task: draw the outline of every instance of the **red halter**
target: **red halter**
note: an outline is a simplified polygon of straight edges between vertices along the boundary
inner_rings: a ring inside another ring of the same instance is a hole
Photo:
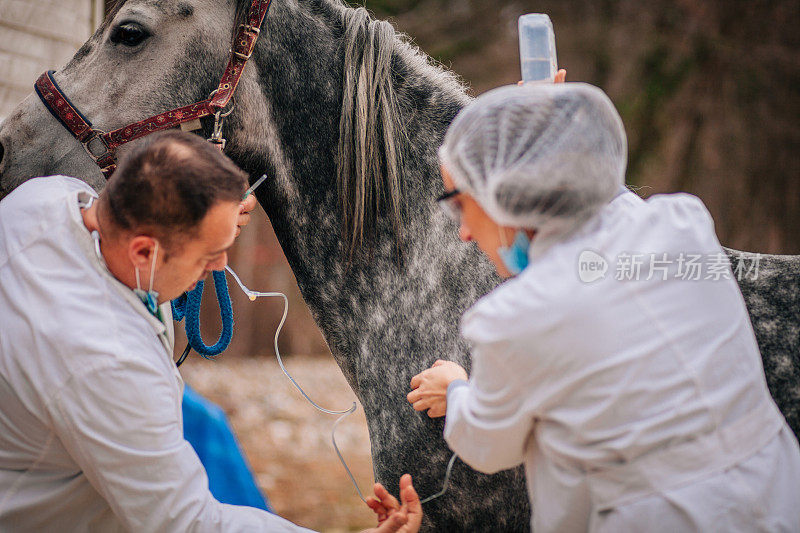
[[[35,83],[36,93],[49,111],[80,142],[108,179],[116,168],[115,151],[121,145],[152,133],[170,128],[214,114],[216,119],[213,136],[209,140],[224,149],[225,141],[222,137],[222,120],[226,115],[221,112],[228,105],[234,94],[245,66],[251,56],[259,35],[261,25],[271,5],[271,0],[252,0],[247,17],[247,24],[239,25],[229,60],[218,87],[207,99],[185,106],[167,111],[109,132],[105,132],[95,128],[74,106],[59,87],[53,78],[53,71],[44,72]]]

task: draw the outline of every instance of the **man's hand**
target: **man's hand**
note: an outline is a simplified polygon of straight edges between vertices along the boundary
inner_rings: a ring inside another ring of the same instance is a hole
[[[467,372],[459,364],[449,361],[437,360],[432,367],[413,377],[411,381],[412,392],[407,395],[408,400],[416,411],[428,410],[428,416],[432,418],[444,416],[446,412],[447,402],[447,389],[451,382],[459,379],[468,380]]]
[[[250,194],[246,199],[241,202],[240,207],[240,213],[237,222],[236,236],[238,237],[241,232],[242,228],[250,222],[251,212],[255,209],[257,201],[254,194]]]
[[[392,532],[405,533],[415,533],[419,531],[423,514],[420,500],[412,484],[412,480],[410,474],[406,474],[401,477],[400,484],[400,493],[402,505],[380,484],[376,483],[374,487],[375,496],[367,498],[367,504],[378,516],[379,526],[362,533],[388,533]]]

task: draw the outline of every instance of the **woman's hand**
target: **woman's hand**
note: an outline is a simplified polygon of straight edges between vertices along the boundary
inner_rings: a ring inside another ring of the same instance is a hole
[[[564,69],[559,69],[554,78],[554,83],[565,83],[567,71]],[[519,80],[518,85],[522,86],[525,82]]]
[[[411,381],[412,392],[407,395],[408,400],[416,411],[428,410],[428,416],[432,418],[444,416],[446,412],[447,402],[447,389],[451,382],[459,379],[468,380],[467,372],[459,364],[449,361],[437,360],[432,367],[413,377]]]
[[[243,227],[247,225],[250,221],[251,216],[250,213],[256,208],[256,198],[254,194],[250,194],[246,199],[241,202],[240,207],[240,213],[237,220],[237,225],[236,236],[238,237]]]
[[[375,496],[367,498],[367,504],[378,516],[379,526],[362,533],[387,533],[391,532],[408,533],[415,533],[419,530],[423,515],[420,500],[412,484],[411,475],[406,474],[401,477],[400,484],[400,493],[402,505],[380,484],[376,483],[374,487]]]

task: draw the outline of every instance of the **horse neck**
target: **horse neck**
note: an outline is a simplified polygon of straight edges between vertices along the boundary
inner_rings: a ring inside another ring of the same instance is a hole
[[[473,246],[459,242],[456,227],[436,208],[434,198],[442,191],[436,153],[448,125],[467,100],[462,89],[449,75],[425,62],[410,46],[398,40],[392,59],[393,80],[400,122],[409,141],[404,144],[401,172],[404,204],[402,259],[398,261],[392,223],[380,218],[373,246],[349,263],[342,238],[342,213],[338,196],[336,159],[343,90],[344,54],[341,40],[346,28],[335,26],[340,7],[322,2],[330,8],[313,14],[314,20],[327,22],[311,28],[295,13],[279,13],[271,28],[286,21],[282,31],[270,33],[258,63],[269,122],[265,138],[260,139],[262,153],[256,156],[252,150],[240,153],[232,146],[232,156],[251,173],[267,172],[274,177],[257,194],[268,215],[303,295],[341,368],[357,393],[364,388],[359,375],[378,360],[389,366],[394,358],[449,356],[467,365],[466,348],[458,341],[457,326],[461,312],[497,282],[494,272]]]

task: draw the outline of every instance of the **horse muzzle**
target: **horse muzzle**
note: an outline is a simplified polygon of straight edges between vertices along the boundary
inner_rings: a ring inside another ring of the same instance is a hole
[[[31,178],[59,174],[76,177],[85,181],[91,186],[99,190],[105,182],[98,169],[86,155],[80,144],[75,141],[47,111],[41,104],[36,95],[28,95],[9,115],[0,125],[0,200],[21,184]]]

